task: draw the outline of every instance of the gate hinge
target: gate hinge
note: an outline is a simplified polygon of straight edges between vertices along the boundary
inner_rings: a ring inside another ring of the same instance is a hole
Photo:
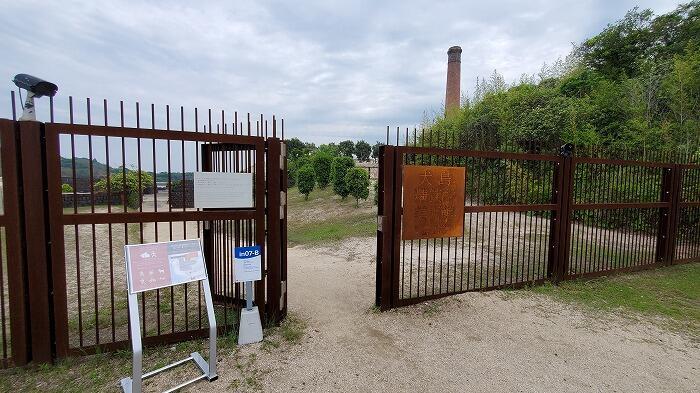
[[[382,227],[383,216],[379,215],[377,217],[377,231],[382,232],[383,232]]]

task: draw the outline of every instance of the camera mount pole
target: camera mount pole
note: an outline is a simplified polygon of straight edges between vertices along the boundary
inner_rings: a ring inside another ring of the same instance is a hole
[[[35,106],[34,101],[35,93],[31,92],[32,91],[27,91],[27,96],[25,102],[23,106],[23,113],[19,120],[20,121],[36,121]]]

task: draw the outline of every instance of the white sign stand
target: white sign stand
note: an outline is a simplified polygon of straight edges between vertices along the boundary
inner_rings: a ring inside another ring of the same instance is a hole
[[[259,311],[257,306],[253,306],[253,282],[261,279],[261,250],[260,246],[255,246],[251,247],[238,247],[234,249],[234,282],[245,282],[245,286],[246,308],[241,310],[240,324],[238,338],[238,345],[243,345],[260,342],[263,338],[262,328]]]
[[[125,255],[127,270],[128,302],[131,338],[133,355],[132,360],[132,377],[125,377],[120,381],[122,389],[125,393],[141,393],[143,381],[160,373],[193,360],[203,374],[165,391],[173,392],[200,380],[205,379],[211,382],[218,378],[216,366],[217,354],[216,338],[217,330],[212,297],[203,258],[199,239],[190,240],[134,245],[125,245]],[[185,283],[186,282],[202,282],[209,324],[209,359],[208,363],[198,352],[191,353],[189,357],[158,369],[146,373],[142,372],[143,353],[137,293],[148,290]],[[148,272],[157,272],[150,280],[141,280],[137,277],[143,277],[142,271],[133,265],[133,254],[151,264],[146,268],[156,268]],[[183,278],[182,274],[183,270],[195,272],[188,278]],[[170,282],[166,276],[168,271],[171,271]],[[199,249],[195,252],[190,251],[194,247]],[[164,273],[162,278],[157,273]],[[178,253],[178,249],[185,250]],[[173,256],[171,251],[176,252]]]

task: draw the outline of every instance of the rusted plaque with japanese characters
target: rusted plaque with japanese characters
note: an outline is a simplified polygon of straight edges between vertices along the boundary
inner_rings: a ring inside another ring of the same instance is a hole
[[[461,237],[464,231],[465,167],[417,166],[403,166],[403,204],[402,239],[406,240],[451,237]]]

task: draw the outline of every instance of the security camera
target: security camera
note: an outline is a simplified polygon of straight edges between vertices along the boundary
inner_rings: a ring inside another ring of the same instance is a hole
[[[572,157],[573,155],[574,145],[571,143],[567,143],[560,147],[560,155],[566,157]]]
[[[13,80],[16,86],[27,91],[27,96],[23,108],[23,113],[19,120],[22,121],[35,121],[36,117],[34,103],[34,98],[39,98],[45,96],[53,97],[56,93],[58,89],[57,85],[34,76],[26,74],[17,74]]]

